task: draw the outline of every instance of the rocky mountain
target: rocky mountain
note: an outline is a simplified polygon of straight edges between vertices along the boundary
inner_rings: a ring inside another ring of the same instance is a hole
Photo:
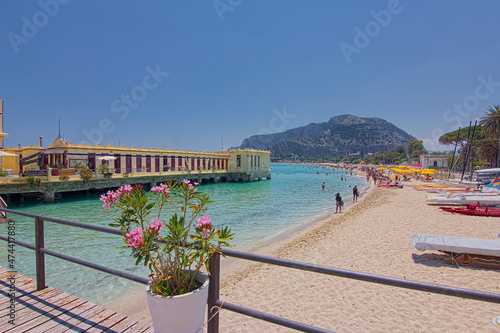
[[[255,135],[245,139],[239,148],[270,149],[273,160],[280,159],[286,159],[294,157],[308,159],[343,156],[350,154],[358,154],[362,157],[370,153],[394,150],[398,146],[402,145],[406,146],[413,137],[391,123],[379,118],[362,118],[347,114],[331,117],[329,122],[315,123],[278,133],[262,135]]]

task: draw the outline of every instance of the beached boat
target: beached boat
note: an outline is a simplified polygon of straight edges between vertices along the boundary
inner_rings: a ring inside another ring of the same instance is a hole
[[[473,192],[467,193],[447,192],[444,193],[438,193],[430,194],[426,195],[426,199],[428,204],[437,204],[437,200],[446,199],[464,200],[469,199],[493,198],[500,198],[499,193],[489,193]]]
[[[493,206],[500,205],[500,196],[493,197],[489,196],[480,196],[482,197],[474,196],[461,196],[453,198],[447,198],[437,199],[433,202],[429,201],[426,203],[431,204],[446,205],[460,205],[475,204],[479,203],[479,204],[484,206],[488,205]]]
[[[429,192],[430,193],[437,193],[450,192],[471,193],[476,193],[481,191],[478,189],[461,188],[453,187],[434,187],[430,188],[422,187],[414,187],[416,190]]]
[[[481,207],[474,204],[469,204],[465,207],[438,207],[441,209],[448,212],[466,215],[477,216],[481,216],[500,217],[500,209],[489,208],[487,205],[486,208],[481,208]]]

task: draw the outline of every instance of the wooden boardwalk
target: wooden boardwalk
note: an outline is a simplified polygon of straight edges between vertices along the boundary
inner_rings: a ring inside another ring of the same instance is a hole
[[[50,287],[36,292],[36,281],[16,273],[9,273],[7,269],[0,266],[0,332],[16,333],[21,332],[137,332],[154,332],[152,327],[134,320],[110,310],[105,309],[92,303]],[[8,308],[11,303],[10,291],[11,285],[9,277],[15,274],[15,314],[14,325],[10,323],[12,310]]]

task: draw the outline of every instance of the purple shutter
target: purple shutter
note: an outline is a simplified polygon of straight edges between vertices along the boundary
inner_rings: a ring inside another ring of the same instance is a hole
[[[115,154],[116,160],[115,158],[114,163],[115,173],[121,173],[121,155],[119,154]]]
[[[137,155],[136,158],[136,162],[137,172],[141,172],[142,170],[142,155]]]
[[[126,155],[126,173],[131,173],[132,171],[132,155]]]

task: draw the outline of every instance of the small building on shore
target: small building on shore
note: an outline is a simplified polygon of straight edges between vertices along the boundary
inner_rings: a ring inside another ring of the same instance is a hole
[[[443,169],[448,168],[448,155],[438,155],[426,154],[424,155],[420,155],[420,163],[423,169],[424,168]]]

